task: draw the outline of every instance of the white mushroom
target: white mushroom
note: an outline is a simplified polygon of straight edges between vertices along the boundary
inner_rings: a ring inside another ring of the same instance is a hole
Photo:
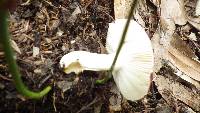
[[[119,55],[115,66],[112,73],[115,81],[119,89],[122,94],[126,99],[134,101],[143,98],[147,94],[150,84],[150,75],[153,69],[153,52],[150,39],[142,27],[138,23],[131,19],[129,26],[126,36],[126,38]],[[64,70],[65,73],[70,73],[72,72],[79,73],[85,70],[100,71],[105,70],[109,70],[111,66],[113,61],[124,29],[127,19],[117,19],[114,23],[110,23],[108,31],[106,47],[109,54],[104,54],[92,53],[84,51],[74,51],[67,54],[62,57],[60,61],[60,65]]]

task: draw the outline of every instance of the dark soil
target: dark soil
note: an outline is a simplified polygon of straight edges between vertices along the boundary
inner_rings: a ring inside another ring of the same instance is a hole
[[[110,91],[113,85],[115,85],[112,79],[104,84],[100,85],[95,84],[95,80],[103,78],[105,74],[102,72],[90,72],[86,71],[78,75],[73,74],[66,75],[59,67],[59,61],[62,56],[71,51],[78,50],[83,50],[92,52],[105,53],[105,45],[108,23],[114,21],[113,0],[69,0],[55,0],[51,1],[39,0],[33,0],[29,5],[19,5],[23,3],[19,1],[16,10],[10,13],[10,31],[12,38],[20,49],[21,53],[16,52],[17,60],[22,76],[24,82],[29,88],[35,91],[40,90],[50,84],[53,88],[49,94],[40,100],[35,100],[27,99],[20,95],[16,90],[11,77],[8,71],[6,63],[2,56],[0,60],[0,113],[51,113],[55,112],[64,113],[103,113],[112,112],[109,107],[110,105],[109,98],[115,94]],[[136,112],[150,112],[173,111],[174,109],[167,105],[157,91],[155,86],[152,84],[152,89],[144,99],[134,102],[127,101],[123,99],[122,104],[122,111],[119,113]],[[38,47],[40,50],[40,54],[33,58],[33,47]],[[80,8],[81,12],[72,17],[72,15],[76,8]],[[67,82],[73,83],[66,90],[66,84],[62,85],[62,84]],[[149,31],[150,36],[152,31]]]

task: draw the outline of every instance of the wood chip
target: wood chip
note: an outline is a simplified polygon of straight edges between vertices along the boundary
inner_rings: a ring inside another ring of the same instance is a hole
[[[33,50],[33,57],[37,57],[35,56],[39,55],[40,51],[39,47],[35,47],[34,45]]]
[[[131,7],[131,5],[133,1],[134,0],[114,0],[114,5],[115,19],[123,19],[128,18],[129,11]]]
[[[40,69],[36,69],[35,68],[34,73],[39,74],[43,73],[42,72],[42,70]]]
[[[190,40],[195,41],[197,41],[197,37],[196,37],[195,33],[193,33],[191,32],[189,36],[188,36]]]
[[[122,97],[116,85],[112,85],[110,93],[111,91],[114,95],[109,98],[110,105],[109,106],[109,111],[112,113],[117,111],[121,111],[122,109],[121,102],[122,104]]]
[[[21,52],[17,44],[14,40],[11,40],[11,45],[14,50],[20,54],[21,54]]]
[[[195,10],[195,14],[196,16],[200,16],[200,0],[197,0],[196,9]]]
[[[59,28],[56,34],[58,36],[62,36],[64,32],[61,30]]]
[[[53,41],[51,39],[47,38],[45,38],[45,40],[47,43],[51,43]]]
[[[67,22],[74,23],[76,21],[77,15],[81,13],[81,10],[79,6],[77,6],[73,13],[71,15],[68,19]]]
[[[200,31],[200,17],[194,18],[196,17],[188,16],[188,22],[199,31]]]
[[[57,82],[57,86],[63,91],[61,92],[65,92],[70,89],[72,85],[74,85],[78,83],[78,78],[73,81],[61,81]]]

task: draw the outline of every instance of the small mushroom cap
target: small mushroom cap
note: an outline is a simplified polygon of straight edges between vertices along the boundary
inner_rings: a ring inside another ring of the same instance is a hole
[[[123,96],[127,99],[132,101],[140,99],[144,97],[148,92],[150,84],[150,76],[153,70],[154,59],[153,55],[153,51],[152,47],[151,42],[147,34],[144,30],[138,23],[133,20],[131,20],[129,26],[126,36],[126,38],[121,50],[118,58],[116,64],[117,67],[121,67],[118,69],[114,69],[113,72],[113,76],[116,83]],[[114,23],[110,23],[109,26],[107,38],[106,48],[107,48],[109,54],[114,53],[116,52],[123,32],[127,19],[117,19]]]
[[[74,51],[72,52],[71,52],[63,56],[60,61],[60,66],[66,74],[70,74],[68,73],[75,72],[77,74],[83,71],[83,68],[79,62],[79,60],[81,56],[82,53],[82,55],[86,53],[83,51]]]

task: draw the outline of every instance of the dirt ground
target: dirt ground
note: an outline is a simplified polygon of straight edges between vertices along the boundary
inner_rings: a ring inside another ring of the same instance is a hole
[[[125,100],[115,89],[115,85],[112,79],[104,84],[95,84],[95,81],[104,77],[106,73],[102,72],[97,72],[85,71],[79,75],[72,74],[66,75],[59,67],[59,61],[62,56],[71,51],[78,50],[83,50],[92,52],[105,53],[105,44],[108,26],[108,23],[113,21],[115,17],[114,18],[113,0],[54,0],[50,1],[46,0],[34,0],[29,4],[22,4],[22,0],[19,0],[16,10],[11,12],[9,21],[10,23],[10,32],[13,40],[17,45],[20,51],[15,51],[18,65],[22,74],[23,82],[31,89],[35,91],[40,90],[50,84],[53,88],[49,94],[40,100],[35,100],[27,99],[18,94],[12,82],[11,76],[8,71],[6,63],[2,55],[0,61],[0,113],[52,113],[56,112],[61,113],[114,113],[151,112],[156,112],[165,113],[176,112],[176,107],[168,105],[158,92],[155,85],[152,83],[151,89],[148,95],[143,99],[133,102]],[[146,24],[146,30],[151,38],[157,24],[158,23],[149,23],[149,20]],[[155,11],[149,11],[157,20],[156,9],[150,2],[147,6],[151,7]],[[33,47],[40,49],[39,53],[33,51]],[[144,19],[150,18],[144,16]],[[32,54],[38,54],[35,56]],[[176,106],[182,106],[181,104]]]

